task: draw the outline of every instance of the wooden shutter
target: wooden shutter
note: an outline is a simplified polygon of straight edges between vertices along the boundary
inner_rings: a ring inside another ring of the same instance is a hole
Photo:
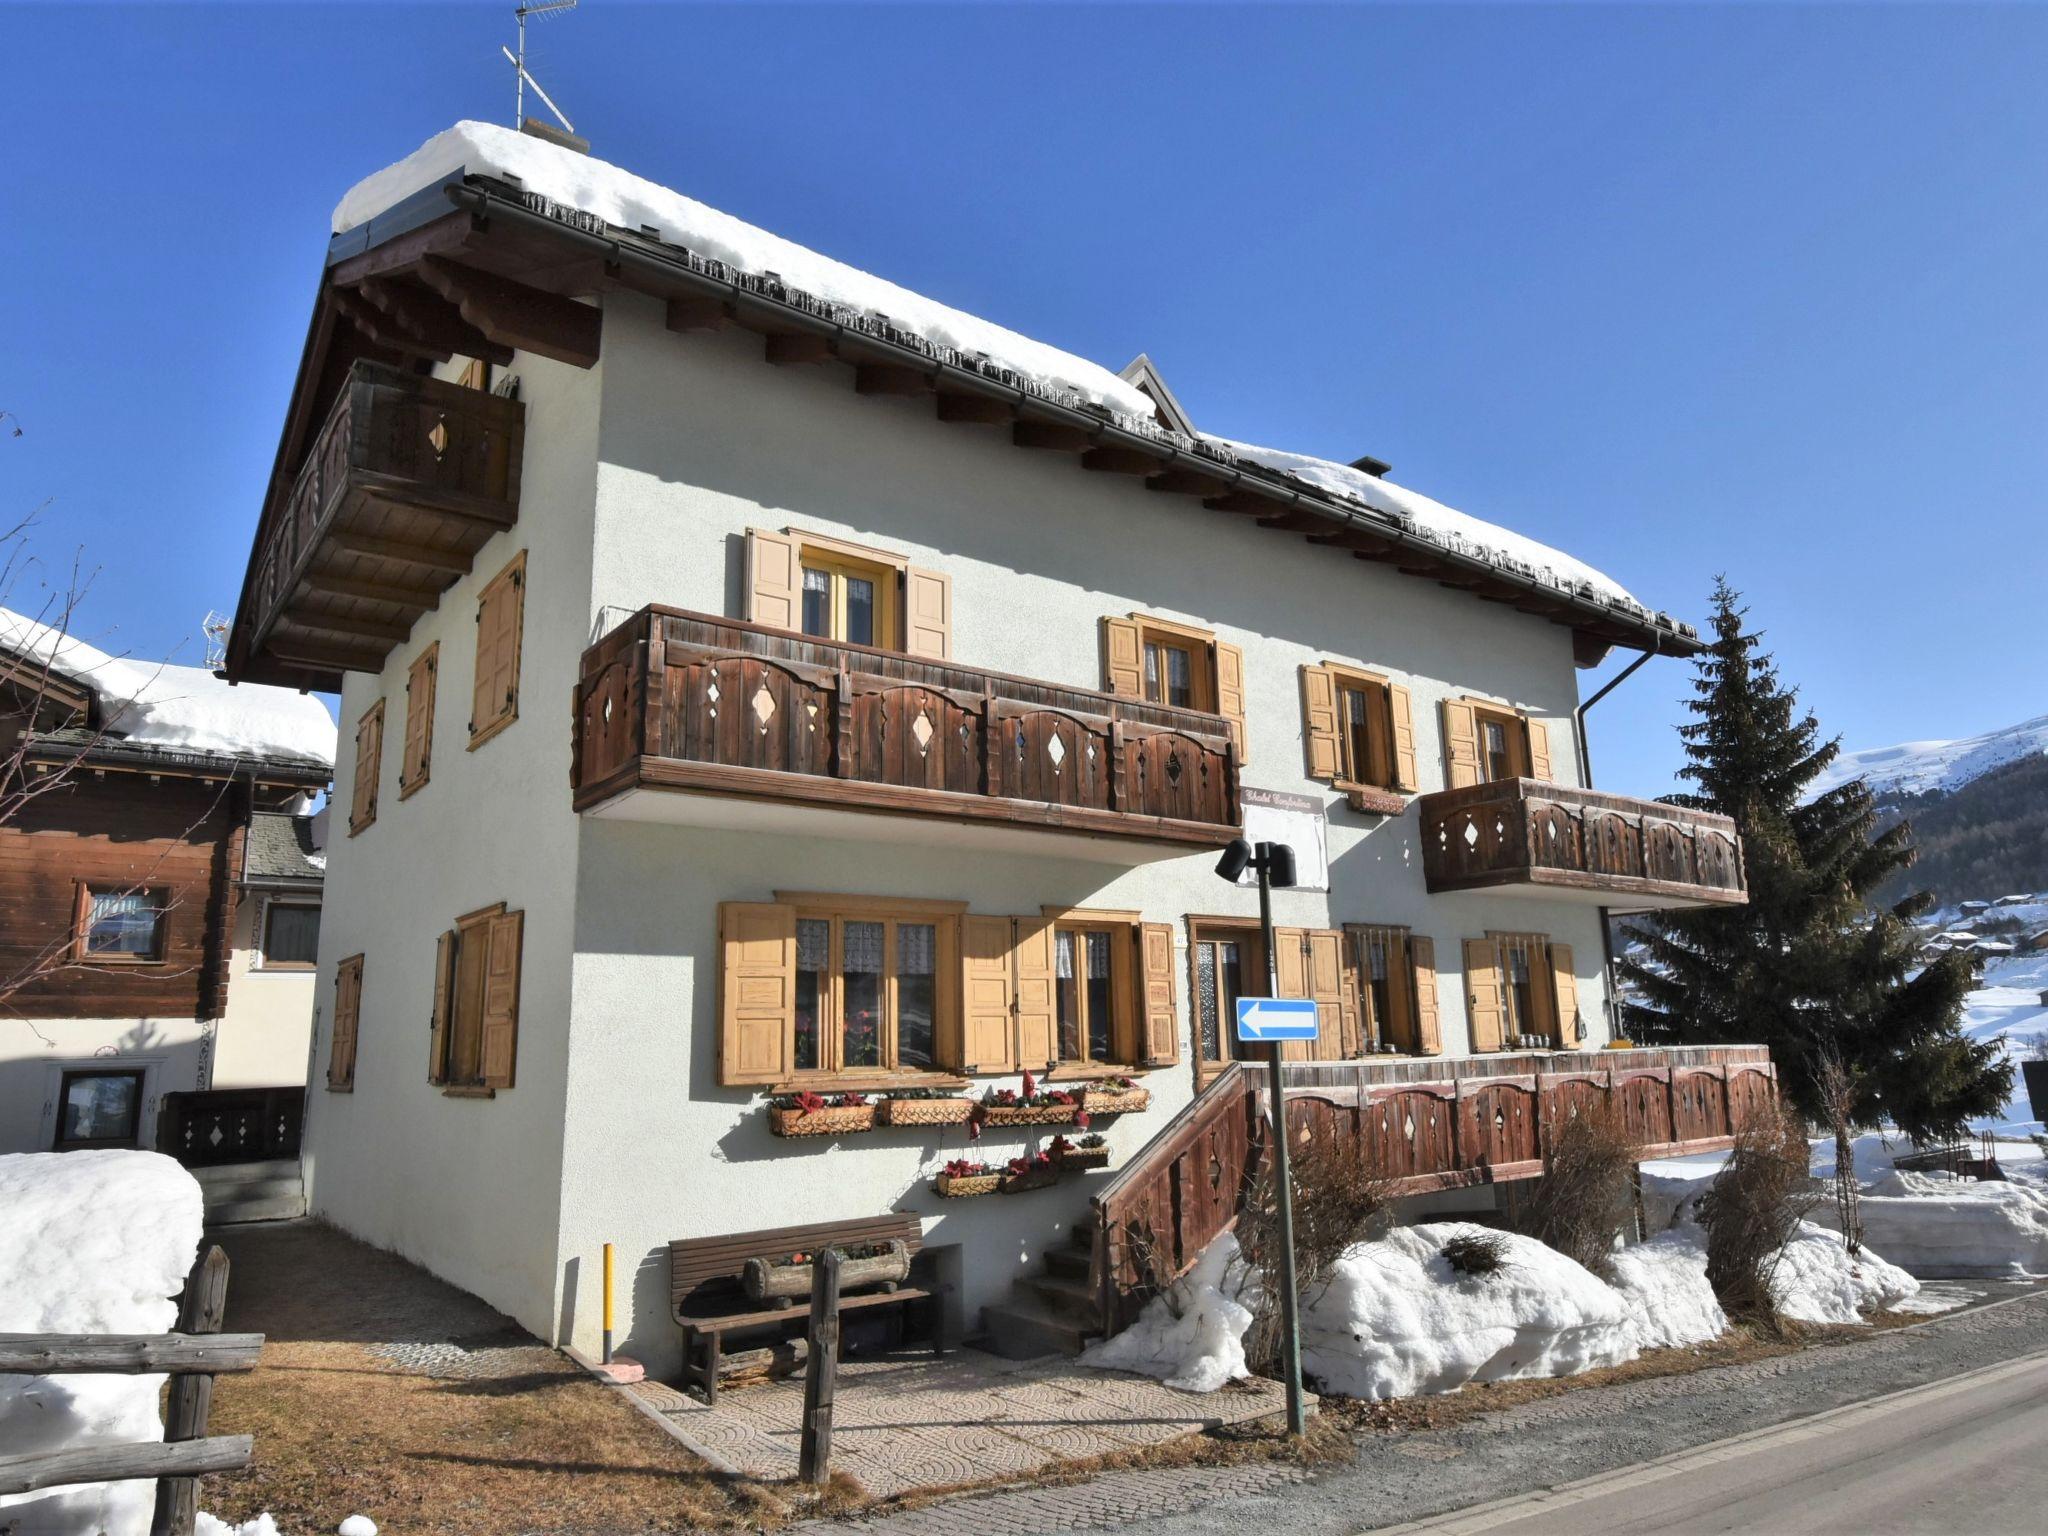
[[[1040,916],[1015,918],[1014,972],[1016,1017],[1016,1061],[1018,1068],[1037,1072],[1058,1061],[1054,924]]]
[[[1141,924],[1138,935],[1143,983],[1143,1035],[1140,1051],[1141,1064],[1151,1067],[1172,1065],[1179,1060],[1178,1043],[1179,1036],[1173,955],[1173,928],[1170,924]]]
[[[1349,1038],[1355,1034],[1355,1013],[1346,1007],[1343,958],[1343,935],[1333,930],[1275,929],[1276,958],[1280,996],[1290,998],[1312,998],[1317,1004],[1319,1039],[1284,1043],[1282,1049],[1283,1060],[1342,1060],[1350,1053]]]
[[[399,785],[401,801],[427,783],[430,776],[436,675],[438,666],[438,642],[434,642],[413,663],[408,674],[406,717],[403,757]]]
[[[448,1075],[448,1048],[451,1035],[453,967],[454,952],[458,936],[453,929],[439,935],[437,950],[435,986],[430,1019],[429,1068],[428,1081],[435,1084],[444,1083]]]
[[[1565,1047],[1575,1046],[1583,1037],[1583,1031],[1577,1022],[1578,1004],[1573,952],[1570,946],[1552,942],[1548,947],[1555,1009],[1557,1020],[1557,1040]]]
[[[1549,734],[1547,724],[1524,716],[1523,722],[1527,738],[1527,754],[1530,778],[1549,782],[1554,775],[1549,745]]]
[[[1443,1050],[1438,1011],[1438,991],[1433,938],[1410,935],[1407,945],[1412,980],[1415,1026],[1415,1049],[1422,1055],[1439,1055]]]
[[[1476,722],[1472,706],[1468,701],[1446,699],[1441,706],[1443,728],[1447,787],[1453,789],[1477,785],[1481,780]]]
[[[508,1089],[514,1086],[523,928],[523,910],[498,914],[486,925],[487,944],[483,989],[480,1080],[486,1088]]]
[[[720,1002],[719,1081],[726,1086],[778,1081],[789,1074],[795,1022],[796,925],[795,908],[784,904],[727,902],[720,905]]]
[[[356,757],[349,826],[350,836],[355,835],[373,823],[377,813],[384,713],[384,700],[380,697],[359,720],[356,735]]]
[[[1380,1021],[1382,1042],[1391,1041],[1404,1048],[1414,1049],[1417,1032],[1414,1025],[1415,1004],[1410,967],[1410,937],[1404,930],[1387,930],[1386,953],[1388,1004],[1390,1019]]]
[[[1386,688],[1393,762],[1393,788],[1411,792],[1419,789],[1411,694],[1406,687],[1389,683]]]
[[[946,660],[952,655],[952,591],[950,575],[909,566],[904,575],[905,602],[904,649],[911,654]]]
[[[328,1086],[333,1091],[352,1091],[358,1040],[363,955],[359,954],[342,960],[337,968],[333,1017],[330,1039]]]
[[[1503,989],[1499,945],[1494,939],[1469,939],[1464,942],[1465,978],[1471,1051],[1476,1052],[1502,1050],[1505,1024]]]
[[[472,751],[517,720],[517,697],[520,671],[525,555],[523,550],[485,587],[479,598],[477,621],[477,649],[469,744]]]
[[[798,541],[790,536],[752,528],[747,535],[745,580],[747,597],[746,619],[752,622],[786,630],[801,630],[800,588],[801,576]]]
[[[1104,689],[1113,695],[1143,698],[1143,656],[1139,627],[1133,619],[1105,616],[1101,622],[1104,669]]]
[[[955,1058],[947,1064],[963,1072],[997,1073],[1016,1069],[1015,1038],[1012,1026],[1013,980],[1013,924],[1011,918],[968,915],[961,920],[962,1018]]]
[[[1341,778],[1342,762],[1339,733],[1336,678],[1327,667],[1304,664],[1301,668],[1307,772],[1309,777],[1329,782]]]
[[[1213,644],[1213,662],[1216,684],[1217,712],[1230,721],[1240,764],[1247,762],[1249,757],[1243,653],[1241,647],[1216,640]]]

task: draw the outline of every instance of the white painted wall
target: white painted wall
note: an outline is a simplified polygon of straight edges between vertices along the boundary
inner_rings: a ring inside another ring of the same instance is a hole
[[[290,1086],[306,1079],[315,996],[315,972],[266,968],[260,946],[266,901],[293,899],[245,890],[238,904],[232,942],[226,1009],[216,1034],[210,1086],[217,1088]]]

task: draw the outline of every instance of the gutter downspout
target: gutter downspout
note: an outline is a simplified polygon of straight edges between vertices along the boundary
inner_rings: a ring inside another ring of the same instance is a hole
[[[1631,663],[1574,710],[1574,734],[1581,787],[1589,790],[1593,788],[1590,754],[1585,725],[1586,715],[1592,708],[1660,652],[1653,649],[1643,651]],[[1604,1002],[1609,1022],[1609,1039],[1618,1038],[1619,1012],[1615,954],[1611,930],[1610,909],[1604,904],[1597,908],[1603,954]]]

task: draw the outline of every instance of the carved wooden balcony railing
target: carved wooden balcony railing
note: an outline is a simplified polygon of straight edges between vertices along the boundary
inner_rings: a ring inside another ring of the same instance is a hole
[[[304,1086],[170,1092],[161,1099],[157,1130],[158,1148],[189,1168],[278,1159],[295,1159],[299,1156],[305,1094]]]
[[[791,633],[704,614],[650,606],[586,650],[574,702],[573,789],[577,811],[597,810],[641,790],[696,792],[766,802],[795,802],[847,811],[1010,825],[1180,846],[1220,847],[1240,825],[1236,762],[1226,722],[1218,716]],[[612,811],[670,820],[660,809]]]
[[[1563,898],[1578,892],[1609,907],[1640,908],[1743,904],[1747,900],[1742,850],[1732,819],[1716,814],[1533,780],[1511,779],[1426,795],[1418,800],[1425,879],[1431,893],[1479,888],[1536,887]]]
[[[478,547],[517,519],[524,411],[519,401],[357,360],[280,506],[274,509],[251,573],[244,618],[250,627],[247,673],[272,678],[281,668],[335,681],[346,670],[375,670],[447,588],[468,570]]]
[[[1722,1149],[1776,1098],[1776,1069],[1762,1045],[1515,1054],[1456,1059],[1285,1064],[1288,1123],[1295,1137],[1356,1141],[1400,1197],[1533,1177],[1542,1171],[1553,1128],[1575,1115],[1613,1108],[1636,1144],[1637,1158],[1676,1156]],[[1127,1325],[1150,1292],[1187,1272],[1210,1241],[1234,1226],[1260,1171],[1267,1140],[1266,1073],[1231,1065],[1152,1139],[1094,1198],[1094,1283],[1105,1333]]]

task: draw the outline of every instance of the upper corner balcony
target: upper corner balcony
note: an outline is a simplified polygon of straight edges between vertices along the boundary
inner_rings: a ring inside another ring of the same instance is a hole
[[[1421,796],[1419,810],[1426,884],[1430,893],[1474,889],[1584,900],[1624,911],[1743,904],[1747,897],[1742,848],[1732,819],[1718,814],[1528,779],[1508,779]]]
[[[578,813],[645,821],[1018,850],[1131,865],[1224,845],[1240,830],[1237,768],[1227,722],[1218,716],[664,607],[647,607],[586,649],[574,701],[573,804]]]

